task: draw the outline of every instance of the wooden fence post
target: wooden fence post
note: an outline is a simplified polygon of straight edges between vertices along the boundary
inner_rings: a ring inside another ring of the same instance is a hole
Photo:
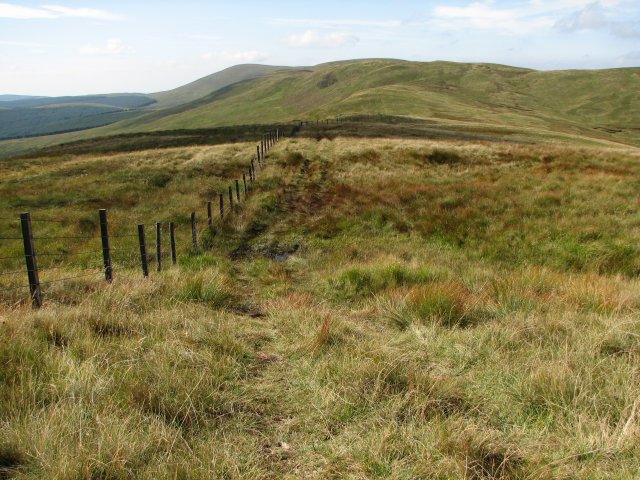
[[[250,164],[250,174],[251,172],[250,179],[252,183],[255,179],[255,167],[253,158],[252,157]]]
[[[230,186],[228,187],[229,205],[229,211],[232,212],[233,208],[233,198],[232,187]]]
[[[237,204],[240,204],[240,193],[239,180],[237,179],[235,180],[236,194]]]
[[[192,239],[192,243],[194,250],[197,249],[197,230],[196,217],[196,213],[192,211],[191,216],[191,221]]]
[[[140,252],[141,264],[143,275],[145,278],[149,276],[148,265],[148,260],[146,247],[145,234],[144,224],[138,224],[138,236]]]
[[[243,177],[244,191],[245,199],[247,196],[247,187],[246,174],[244,173],[243,172],[242,177]]]
[[[160,272],[162,271],[162,254],[161,231],[161,223],[157,222],[156,225],[156,254],[157,262],[156,260],[157,267],[157,271]]]
[[[260,146],[256,146],[257,150],[257,161],[259,165],[260,162]]]
[[[32,229],[30,215],[27,211],[26,213],[21,213],[20,217],[26,264],[32,304],[33,308],[40,308],[42,304],[41,288],[40,285],[35,246]]]
[[[213,225],[212,212],[212,202],[208,200],[207,205],[208,225],[210,229]]]
[[[224,219],[224,196],[223,194],[219,194],[219,201],[220,217],[221,223]]]
[[[259,163],[264,163],[264,143],[264,139],[261,140],[260,151],[260,158]]]
[[[177,256],[175,238],[175,229],[174,222],[170,222],[170,244],[171,248],[172,264],[176,266],[177,260]]]
[[[101,236],[103,257],[103,262],[105,278],[107,282],[111,283],[113,279],[113,273],[108,229],[107,210],[105,209],[99,209],[99,216]]]

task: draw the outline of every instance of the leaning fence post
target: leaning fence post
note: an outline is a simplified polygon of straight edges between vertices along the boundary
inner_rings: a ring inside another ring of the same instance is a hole
[[[157,222],[156,225],[156,257],[157,271],[160,272],[162,271],[162,256],[161,233],[161,223]]]
[[[242,175],[243,178],[244,190],[245,199],[247,195],[247,186],[246,175],[244,172]]]
[[[197,250],[197,233],[196,216],[195,212],[191,212],[191,220],[192,240],[193,248]]]
[[[99,215],[100,227],[102,244],[103,262],[105,277],[106,281],[111,283],[113,279],[113,274],[109,236],[108,232],[107,209],[99,209]]]
[[[239,181],[237,178],[235,181],[236,193],[236,197],[238,205],[240,202],[240,192]]]
[[[219,194],[219,203],[220,215],[221,223],[224,219],[224,196],[223,194]]]
[[[170,222],[169,226],[170,228],[170,243],[171,249],[172,263],[174,266],[177,262],[177,256],[175,238],[175,229],[174,222]]]
[[[37,265],[37,261],[35,247],[32,230],[30,214],[27,212],[20,215],[25,257],[32,304],[33,308],[40,308],[42,304],[41,290]]]
[[[232,212],[233,208],[233,198],[232,187],[230,186],[228,187],[229,203],[229,211]]]
[[[207,205],[208,225],[211,228],[213,224],[212,211],[212,202],[208,200]]]
[[[149,273],[148,268],[148,260],[146,247],[145,234],[144,224],[138,224],[138,236],[140,252],[141,264],[144,277],[148,277]]]

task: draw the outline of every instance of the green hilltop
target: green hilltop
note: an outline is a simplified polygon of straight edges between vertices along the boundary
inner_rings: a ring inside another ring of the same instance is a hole
[[[539,71],[500,65],[444,62],[415,62],[385,59],[370,59],[328,63],[313,67],[295,68],[243,65],[230,68],[171,91],[145,96],[151,102],[119,119],[115,114],[111,124],[83,131],[32,139],[0,142],[0,154],[5,156],[31,149],[76,140],[127,133],[209,128],[221,126],[260,124],[320,119],[344,116],[380,114],[409,117],[431,122],[445,129],[493,131],[497,134],[516,130],[522,138],[583,140],[640,145],[640,68],[597,70]]]

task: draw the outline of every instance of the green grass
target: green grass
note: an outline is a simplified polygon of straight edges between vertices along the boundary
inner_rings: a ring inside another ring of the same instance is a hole
[[[62,153],[0,162],[0,207],[9,217],[30,208],[34,217],[61,219],[62,224],[34,223],[36,235],[97,235],[97,207],[108,206],[114,233],[133,234],[138,222],[178,220],[179,265],[143,280],[135,259],[126,262],[115,250],[116,278],[111,286],[82,279],[44,285],[45,307],[33,312],[21,292],[0,294],[0,478],[292,478],[634,479],[640,471],[637,366],[640,350],[640,289],[637,254],[639,216],[634,208],[640,171],[638,149],[455,140],[333,137],[328,130],[322,136],[284,140],[275,147],[252,195],[223,226],[216,222],[198,251],[190,248],[188,213],[193,210],[204,219],[205,202],[237,176],[256,147],[253,142],[108,153]],[[42,273],[45,281],[65,278],[82,270],[68,267]],[[2,242],[0,257],[20,252],[20,246]],[[99,249],[96,239],[75,246],[78,251]],[[3,222],[0,237],[11,236],[16,227]],[[120,248],[135,250],[135,242],[118,238]],[[61,249],[69,242],[51,242],[40,248]]]
[[[640,134],[637,128],[639,101],[634,93],[640,89],[638,68],[574,71],[537,71],[493,64],[469,64],[446,62],[411,62],[395,60],[358,60],[324,64],[306,68],[291,68],[248,65],[234,67],[170,91],[150,95],[159,103],[146,107],[147,113],[86,131],[25,140],[0,142],[0,156],[5,157],[37,148],[76,140],[143,132],[200,129],[233,125],[251,125],[289,122],[299,119],[324,119],[338,116],[381,115],[411,118],[429,123],[431,134],[501,137],[519,141],[586,142],[608,145],[640,145]],[[421,127],[415,134],[425,133]]]

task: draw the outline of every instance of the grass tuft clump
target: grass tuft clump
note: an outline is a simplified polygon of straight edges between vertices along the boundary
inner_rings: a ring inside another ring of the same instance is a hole
[[[465,328],[474,326],[484,321],[491,320],[495,315],[493,311],[485,305],[479,297],[473,294],[461,284],[449,281],[436,283],[415,289],[408,294],[407,303],[420,321],[433,322],[449,328],[456,327]]]
[[[442,273],[425,268],[411,269],[399,264],[392,264],[378,267],[348,269],[330,282],[333,290],[339,297],[350,299],[369,296],[386,289],[415,285],[426,284],[442,278]]]
[[[232,303],[233,296],[223,281],[216,276],[209,273],[198,272],[187,278],[185,282],[177,296],[177,300],[200,303],[204,303],[216,309],[224,308]]]

